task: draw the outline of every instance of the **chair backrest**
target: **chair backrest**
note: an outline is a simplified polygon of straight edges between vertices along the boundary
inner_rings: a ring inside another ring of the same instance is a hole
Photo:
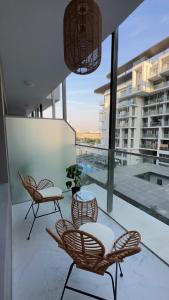
[[[43,197],[42,196],[37,190],[37,185],[35,179],[31,176],[28,175],[24,176],[19,173],[21,172],[18,172],[18,175],[20,179],[23,186],[30,195],[32,199],[36,202],[38,202],[42,201]]]
[[[43,198],[41,194],[40,194],[36,188],[31,185],[27,184],[26,187],[27,192],[28,192],[34,201],[38,203],[42,202]]]
[[[102,261],[105,254],[105,249],[102,243],[96,238],[90,234],[87,233],[79,230],[69,230],[64,232],[62,236],[63,246],[67,253],[71,256],[75,263],[77,267],[94,272],[95,267],[97,266],[100,261]]]
[[[20,179],[22,184],[24,187],[25,188],[28,186],[26,185],[30,185],[34,187],[35,188],[37,188],[37,184],[35,180],[32,176],[28,175],[23,176],[19,171],[18,174],[18,175]]]

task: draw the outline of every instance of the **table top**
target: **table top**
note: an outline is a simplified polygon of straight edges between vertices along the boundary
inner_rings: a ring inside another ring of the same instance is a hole
[[[87,190],[83,190],[76,192],[74,196],[74,198],[75,200],[85,202],[94,200],[96,198],[94,194],[94,193],[91,192]]]

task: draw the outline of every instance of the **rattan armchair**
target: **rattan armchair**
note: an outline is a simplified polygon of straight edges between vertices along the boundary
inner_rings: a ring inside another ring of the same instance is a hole
[[[136,254],[141,250],[139,246],[141,239],[140,234],[136,231],[129,231],[124,234],[115,241],[112,245],[112,250],[108,253],[106,253],[106,249],[102,242],[92,235],[84,231],[75,229],[74,225],[70,222],[66,220],[59,220],[56,224],[56,228],[57,234],[53,233],[50,229],[45,229],[54,239],[58,244],[58,246],[65,250],[65,252],[74,260],[70,267],[61,297],[62,300],[64,295],[65,289],[68,289],[85,295],[91,297],[98,299],[104,299],[77,289],[73,288],[68,285],[68,281],[72,271],[75,264],[77,268],[92,272],[99,275],[103,275],[106,274],[110,276],[112,284],[113,291],[113,295],[115,300],[117,299],[117,286],[118,264],[124,261],[126,257]],[[113,278],[112,274],[106,270],[115,263],[115,281]]]
[[[60,213],[61,218],[63,218],[62,215],[61,209],[58,201],[63,199],[62,191],[58,187],[54,187],[54,183],[51,180],[47,179],[43,179],[39,181],[41,182],[36,183],[35,179],[31,176],[27,175],[26,177],[22,175],[18,172],[19,177],[23,186],[27,192],[28,192],[31,197],[32,202],[26,214],[25,219],[27,219],[27,217],[31,209],[32,209],[33,214],[34,218],[27,238],[29,241],[31,233],[36,219],[44,216],[58,212]],[[54,211],[45,214],[39,215],[38,214],[38,213],[40,205],[47,202],[53,202],[54,204]],[[34,208],[36,205],[36,211]]]

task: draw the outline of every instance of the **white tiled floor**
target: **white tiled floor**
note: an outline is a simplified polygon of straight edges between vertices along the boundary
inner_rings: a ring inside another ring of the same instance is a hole
[[[54,228],[55,221],[59,218],[59,214],[50,215],[37,220],[34,227],[30,241],[25,240],[27,236],[32,220],[31,212],[27,221],[23,220],[30,203],[25,203],[13,206],[13,300],[59,300],[67,273],[71,260],[65,252],[57,247],[57,245],[45,231],[45,227]],[[124,273],[124,277],[118,279],[118,300],[169,300],[169,268],[148,250],[142,247],[142,252],[134,256],[127,259],[122,265]],[[73,287],[80,288],[86,291],[94,293],[101,297],[109,299],[113,299],[111,287],[110,279],[105,276],[100,276],[87,272],[79,270],[75,268],[71,278],[70,283]],[[99,222],[107,225],[112,228],[117,238],[123,232],[120,227],[103,213],[99,211]],[[71,196],[65,193],[65,200],[62,201],[61,206],[64,217],[70,219],[70,212]],[[64,300],[86,300],[90,298],[66,290]],[[49,204],[42,206],[44,210],[49,208]],[[114,272],[114,267],[111,267],[109,271]]]
[[[128,230],[133,229],[137,230],[141,233],[144,244],[165,261],[169,264],[169,226],[160,221],[141,210],[137,208],[116,196],[114,196],[113,210],[109,215],[121,225]],[[106,200],[107,194],[106,190],[100,187],[96,184],[91,184],[84,188],[94,192],[96,196],[99,205],[105,212],[106,208]]]

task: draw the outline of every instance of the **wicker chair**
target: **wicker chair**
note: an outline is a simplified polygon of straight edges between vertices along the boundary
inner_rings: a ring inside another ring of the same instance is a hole
[[[113,295],[115,300],[117,299],[117,286],[118,264],[124,261],[126,257],[133,255],[141,251],[139,244],[141,239],[140,234],[136,231],[129,231],[124,234],[117,239],[112,245],[111,251],[108,253],[106,253],[106,249],[102,242],[92,235],[84,231],[75,229],[74,225],[70,222],[62,219],[56,223],[56,228],[57,234],[53,233],[50,229],[45,229],[54,239],[58,244],[59,247],[65,250],[69,256],[73,259],[73,263],[71,264],[61,296],[61,300],[62,300],[64,295],[65,289],[68,289],[85,295],[91,297],[98,299],[104,299],[91,294],[87,293],[83,291],[73,288],[68,285],[68,281],[72,271],[74,264],[78,268],[95,273],[99,275],[103,275],[106,274],[110,276],[112,284],[113,291]],[[116,265],[115,272],[115,282],[110,272],[107,271],[108,267],[114,264]]]
[[[60,213],[61,217],[62,218],[63,218],[60,206],[58,201],[64,198],[62,194],[62,192],[58,187],[54,187],[54,183],[48,179],[43,179],[38,183],[36,183],[35,179],[31,176],[24,176],[22,175],[18,172],[19,177],[23,186],[25,189],[29,194],[31,196],[32,202],[26,214],[25,219],[27,219],[27,217],[31,209],[32,209],[34,218],[27,239],[29,240],[35,221],[37,218],[41,217],[58,212]],[[38,214],[40,204],[46,203],[47,202],[53,202],[54,204],[54,211],[45,214],[39,215]],[[36,211],[34,208],[35,204],[37,206]]]

